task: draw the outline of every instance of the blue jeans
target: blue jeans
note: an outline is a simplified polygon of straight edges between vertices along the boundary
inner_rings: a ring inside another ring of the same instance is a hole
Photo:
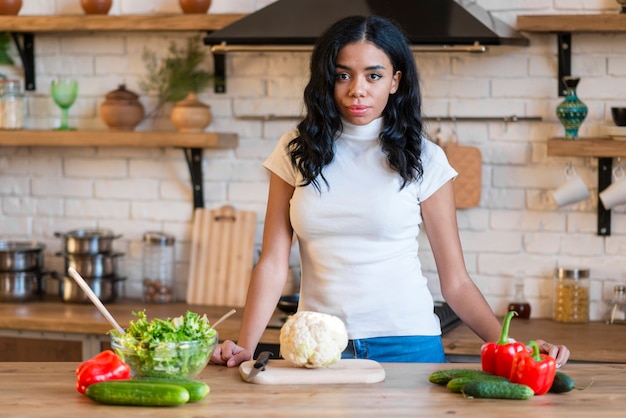
[[[349,340],[348,345],[342,354],[342,358],[347,359],[369,359],[381,362],[401,362],[424,363],[445,363],[445,356],[442,342],[440,336],[400,336],[398,337],[383,337]]]

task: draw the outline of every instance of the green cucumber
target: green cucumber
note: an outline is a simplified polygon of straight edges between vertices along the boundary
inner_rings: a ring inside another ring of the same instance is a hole
[[[466,377],[477,377],[494,376],[493,374],[477,369],[464,369],[457,368],[453,369],[449,369],[439,370],[432,373],[429,377],[429,382],[441,385],[446,385],[451,380],[455,378]]]
[[[476,380],[467,383],[463,388],[463,394],[470,397],[479,398],[509,399],[522,400],[531,398],[535,395],[533,389],[528,386],[507,381],[481,380]]]
[[[86,394],[89,398],[99,403],[117,405],[158,406],[175,406],[187,403],[190,397],[189,392],[183,387],[179,385],[150,382],[143,382],[128,380],[111,380],[93,384],[87,387]]]
[[[557,371],[549,392],[554,393],[564,393],[572,391],[574,389],[579,390],[583,390],[589,387],[593,383],[593,379],[586,387],[577,387],[574,382],[572,378],[563,372]]]
[[[507,381],[507,379],[503,377],[494,375],[488,376],[469,376],[457,377],[452,379],[448,382],[446,386],[449,390],[453,392],[458,393],[462,392],[465,385],[470,382],[475,381]]]
[[[191,403],[199,401],[208,395],[210,391],[210,387],[205,383],[200,381],[184,378],[175,377],[169,378],[147,377],[140,377],[132,380],[136,382],[150,382],[160,384],[172,384],[184,387],[189,393],[189,402]]]

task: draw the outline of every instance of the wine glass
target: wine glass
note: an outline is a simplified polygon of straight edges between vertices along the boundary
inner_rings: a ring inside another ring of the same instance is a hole
[[[75,103],[78,93],[78,82],[74,79],[61,78],[53,80],[51,84],[51,94],[54,101],[61,109],[62,115],[61,122],[61,126],[54,130],[74,130],[76,129],[69,126],[69,108]]]

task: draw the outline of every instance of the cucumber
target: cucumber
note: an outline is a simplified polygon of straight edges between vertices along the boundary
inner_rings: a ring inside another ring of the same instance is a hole
[[[441,385],[446,385],[451,380],[455,378],[466,377],[476,377],[495,376],[493,374],[476,369],[463,369],[458,368],[452,369],[439,370],[432,373],[429,377],[429,382]]]
[[[534,395],[534,391],[528,386],[507,381],[481,380],[476,380],[467,383],[463,388],[464,395],[476,398],[512,399],[517,400],[522,400],[532,398]]]
[[[475,381],[507,381],[507,379],[500,376],[493,375],[489,376],[470,376],[458,377],[454,378],[448,382],[446,386],[449,390],[453,392],[458,393],[462,392],[465,385],[470,382]]]
[[[204,398],[210,391],[210,387],[205,383],[200,381],[184,378],[176,378],[140,377],[132,380],[136,382],[148,382],[160,384],[172,384],[184,387],[189,393],[189,402],[191,403],[196,402]]]
[[[571,377],[566,374],[562,372],[557,371],[553,382],[549,392],[554,393],[564,393],[572,391],[574,389],[579,390],[583,390],[588,388],[593,383],[593,379],[586,387],[576,387],[575,383]]]
[[[110,380],[102,382],[95,383],[87,387],[86,394],[89,398],[99,403],[117,405],[158,406],[175,406],[187,403],[190,396],[188,391],[180,385],[155,383],[156,382],[143,382],[128,380]]]

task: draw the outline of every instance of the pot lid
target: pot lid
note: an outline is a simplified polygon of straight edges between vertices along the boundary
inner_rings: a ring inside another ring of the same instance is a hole
[[[112,91],[106,94],[105,97],[108,100],[138,100],[139,95],[129,90],[127,90],[125,84],[118,85],[118,89]]]
[[[0,241],[0,252],[10,252],[12,253],[17,252],[36,251],[40,251],[45,249],[45,244],[39,242],[31,241]]]

